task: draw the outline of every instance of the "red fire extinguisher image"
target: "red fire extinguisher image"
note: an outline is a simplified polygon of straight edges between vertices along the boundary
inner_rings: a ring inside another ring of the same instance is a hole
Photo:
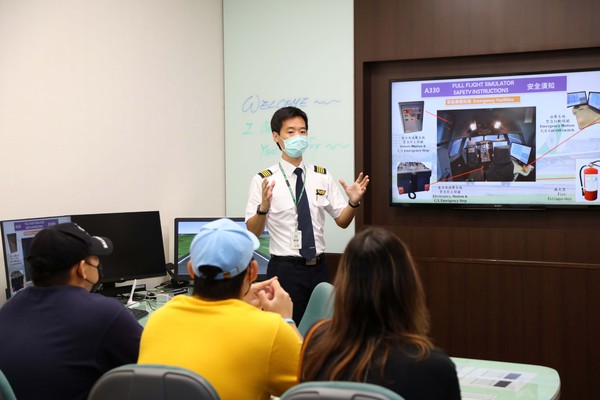
[[[585,200],[592,201],[596,200],[598,196],[598,168],[594,168],[600,166],[600,160],[597,160],[581,167],[579,174],[581,187],[582,189],[582,194]]]

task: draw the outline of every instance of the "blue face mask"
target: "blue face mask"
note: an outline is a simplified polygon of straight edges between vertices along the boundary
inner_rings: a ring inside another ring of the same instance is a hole
[[[308,140],[306,135],[296,135],[289,138],[284,141],[285,148],[284,149],[285,153],[292,158],[299,158],[304,152],[308,146]]]

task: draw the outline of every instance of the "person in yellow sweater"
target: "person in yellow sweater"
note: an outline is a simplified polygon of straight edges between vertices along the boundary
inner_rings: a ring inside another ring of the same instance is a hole
[[[253,234],[229,219],[219,219],[203,226],[190,245],[189,275],[194,279],[193,296],[178,295],[151,315],[142,334],[138,364],[154,363],[183,367],[197,372],[210,382],[223,400],[256,399],[269,399],[271,395],[278,396],[295,384],[302,340],[292,320],[293,305],[288,293],[283,290],[276,278],[253,284],[258,274],[258,264],[253,258],[253,251],[258,248],[259,242]]]

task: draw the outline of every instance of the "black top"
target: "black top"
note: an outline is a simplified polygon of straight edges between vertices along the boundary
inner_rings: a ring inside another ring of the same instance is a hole
[[[461,400],[459,383],[454,363],[444,352],[439,349],[432,350],[427,357],[419,361],[415,360],[416,348],[411,345],[402,345],[390,352],[382,376],[378,367],[371,367],[368,372],[366,382],[385,387],[399,394],[406,400]],[[328,380],[323,374],[322,369],[316,380]],[[337,380],[348,380],[342,377]],[[309,342],[307,350],[312,346]],[[319,339],[315,337],[311,342]]]
[[[137,362],[142,327],[118,301],[96,294],[91,294],[82,288],[71,286],[37,287],[33,286],[18,292],[0,308],[0,368],[6,376],[18,400],[39,399],[86,399],[91,387],[102,374],[110,369],[124,364]]]

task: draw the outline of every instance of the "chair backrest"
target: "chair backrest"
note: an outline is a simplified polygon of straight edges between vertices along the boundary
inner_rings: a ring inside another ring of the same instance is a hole
[[[510,146],[496,146],[493,151],[494,157],[486,175],[486,180],[491,181],[510,181],[514,180],[514,167],[510,155]]]
[[[6,377],[2,372],[0,369],[0,400],[16,400],[16,397],[13,391],[11,386]]]
[[[212,400],[219,400],[220,398],[213,386],[204,378],[193,371],[183,368],[170,366],[150,364],[129,364],[109,370],[96,382],[88,396],[88,400],[111,400],[115,399],[132,400]]]
[[[304,337],[309,330],[318,320],[330,318],[333,314],[333,298],[334,294],[333,285],[326,282],[320,282],[314,289],[312,293],[303,316],[298,326],[298,330]]]
[[[396,393],[386,388],[373,384],[356,382],[336,381],[316,381],[301,383],[287,390],[280,398],[280,400],[378,400],[404,400],[404,398]]]

